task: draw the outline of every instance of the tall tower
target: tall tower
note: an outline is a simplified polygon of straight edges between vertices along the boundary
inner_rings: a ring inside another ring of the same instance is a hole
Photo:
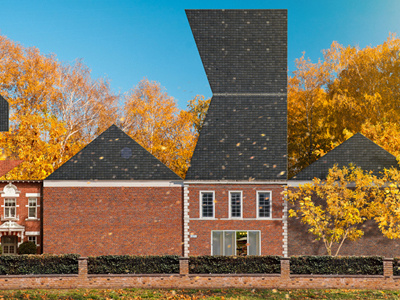
[[[185,219],[186,225],[185,242],[186,252],[195,255],[205,254],[228,255],[234,254],[230,249],[237,249],[239,242],[234,238],[241,234],[247,238],[248,246],[247,253],[256,254],[285,254],[286,248],[283,238],[285,229],[284,222],[284,203],[281,194],[287,179],[287,10],[186,10],[187,15],[213,94],[209,109],[185,181]],[[208,246],[208,250],[199,250],[202,244]]]

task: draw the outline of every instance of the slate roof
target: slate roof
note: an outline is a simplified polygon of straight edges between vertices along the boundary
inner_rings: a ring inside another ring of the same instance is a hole
[[[186,180],[286,180],[287,176],[287,26],[287,10],[186,10],[187,15],[213,94],[208,112],[186,176]]]
[[[112,125],[83,149],[46,178],[46,180],[181,180],[181,178],[136,142],[115,125]]]
[[[370,171],[377,175],[386,168],[395,167],[399,167],[395,156],[394,156],[360,133],[357,133],[347,140],[307,167],[291,178],[291,180],[311,180],[314,178],[326,179],[330,168],[331,168],[336,164],[340,167],[347,166],[353,164],[365,170]]]
[[[8,131],[9,129],[9,105],[7,101],[0,95],[0,132],[3,131]]]

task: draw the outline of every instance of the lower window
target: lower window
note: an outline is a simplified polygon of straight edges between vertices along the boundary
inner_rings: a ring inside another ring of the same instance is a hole
[[[37,244],[37,236],[28,236],[28,241],[31,242],[33,242],[36,246]]]
[[[212,255],[220,255],[224,256],[237,255],[241,256],[252,255],[260,255],[260,231],[212,231]]]

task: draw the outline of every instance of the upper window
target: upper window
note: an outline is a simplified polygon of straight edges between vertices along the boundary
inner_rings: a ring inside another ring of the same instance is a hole
[[[230,217],[233,218],[241,218],[242,216],[242,192],[231,192],[229,193],[230,195]]]
[[[4,201],[4,214],[5,218],[16,218],[16,199],[14,198],[6,198]]]
[[[36,219],[37,217],[37,198],[29,198],[28,201],[28,218],[32,218]]]
[[[200,210],[200,214],[202,218],[214,218],[214,192],[201,192],[200,195],[200,204],[201,208]]]
[[[257,217],[260,218],[271,218],[271,192],[266,192],[262,191],[264,192],[257,192]]]

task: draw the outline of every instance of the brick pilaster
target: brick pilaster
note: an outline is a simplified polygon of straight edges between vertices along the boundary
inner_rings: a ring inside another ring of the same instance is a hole
[[[383,269],[384,277],[387,278],[393,278],[393,258],[384,258],[383,261]]]
[[[79,277],[85,277],[86,279],[88,272],[88,268],[87,257],[79,257],[78,260],[78,273]]]
[[[290,258],[288,257],[281,257],[281,278],[285,280],[289,280],[290,278]]]
[[[179,267],[180,275],[188,275],[189,273],[189,258],[187,257],[180,257],[179,260]]]

